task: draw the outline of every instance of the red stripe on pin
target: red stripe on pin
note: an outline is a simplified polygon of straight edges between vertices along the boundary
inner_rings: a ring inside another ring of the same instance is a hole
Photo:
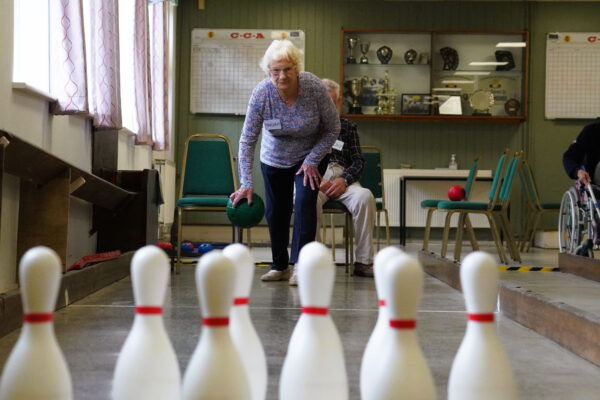
[[[204,326],[217,327],[229,326],[229,317],[207,317],[202,320]]]
[[[416,327],[416,320],[412,319],[406,320],[396,320],[390,319],[390,327],[394,328],[395,329],[415,329]]]
[[[327,315],[328,311],[328,307],[302,307],[302,313],[314,315]]]
[[[157,315],[162,314],[162,307],[158,306],[136,306],[136,312],[137,314],[148,315]]]
[[[249,303],[249,298],[245,297],[246,298],[234,298],[233,304],[236,305],[248,305]]]
[[[380,299],[379,302],[379,306],[384,306],[386,305],[385,300],[386,299]]]
[[[29,323],[42,323],[51,322],[53,319],[53,313],[25,313],[24,316],[24,322]]]
[[[494,314],[492,313],[480,313],[482,314],[469,313],[468,315],[468,319],[469,321],[480,322],[494,322]]]

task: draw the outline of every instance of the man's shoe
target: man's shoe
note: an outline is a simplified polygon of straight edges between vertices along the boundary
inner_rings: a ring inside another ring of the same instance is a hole
[[[295,265],[294,265],[292,274],[289,280],[289,285],[292,286],[297,286],[298,284],[297,270],[297,266]]]
[[[364,264],[355,262],[354,265],[354,275],[364,277],[374,277],[373,264]]]
[[[285,270],[278,270],[272,269],[270,270],[265,274],[260,277],[261,281],[277,281],[288,280],[289,278],[289,269],[286,268]]]

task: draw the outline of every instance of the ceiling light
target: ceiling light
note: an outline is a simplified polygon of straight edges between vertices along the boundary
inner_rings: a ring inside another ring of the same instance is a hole
[[[432,91],[462,91],[462,89],[460,88],[432,88]]]
[[[456,76],[481,76],[490,75],[491,72],[489,71],[458,71],[453,74]]]
[[[503,66],[508,64],[508,61],[475,61],[469,63],[469,66]]]
[[[444,80],[440,83],[445,84],[472,84],[475,82],[472,80]]]
[[[524,42],[500,42],[496,44],[496,47],[526,47],[526,43]]]

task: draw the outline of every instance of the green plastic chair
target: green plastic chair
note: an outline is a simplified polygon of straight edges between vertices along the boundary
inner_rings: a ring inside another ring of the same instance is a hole
[[[520,167],[520,176],[526,200],[526,220],[521,234],[520,251],[528,252],[533,242],[538,224],[542,216],[547,213],[554,212],[558,213],[560,210],[560,203],[542,203],[540,199],[532,172],[528,162],[525,157],[522,157]]]
[[[438,204],[442,201],[446,201],[443,199],[425,199],[420,204],[422,208],[427,209],[427,215],[422,250],[427,252],[428,248],[428,244],[430,236],[431,222],[433,213],[438,210]],[[468,176],[464,187],[465,193],[463,201],[468,201],[470,196],[473,184],[475,183],[479,167],[481,156],[477,156],[474,160],[470,168]],[[472,246],[477,247],[476,241],[474,241],[474,232],[469,218],[466,215],[465,221],[471,240]]]
[[[177,213],[177,248],[176,273],[179,273],[181,265],[181,248],[183,217],[185,213],[194,212],[220,211],[225,212],[230,195],[236,190],[238,185],[232,156],[231,143],[226,136],[218,134],[193,134],[186,141],[182,166],[180,191],[176,205]]]
[[[390,235],[388,211],[386,207],[383,180],[383,159],[381,150],[375,146],[360,146],[365,160],[365,167],[359,181],[362,186],[370,190],[375,198],[376,206],[376,232],[377,252],[380,248],[380,237],[381,213],[384,213],[385,217],[386,239],[386,246],[390,246]]]
[[[487,217],[495,244],[500,258],[503,263],[508,263],[503,247],[501,236],[502,231],[506,238],[511,257],[516,261],[520,261],[520,256],[513,236],[508,217],[508,206],[510,202],[510,194],[515,175],[518,169],[521,153],[517,153],[507,162],[508,148],[500,157],[494,175],[487,202],[461,201],[443,201],[438,204],[438,210],[447,212],[443,234],[441,256],[445,257],[448,241],[450,218],[455,213],[459,213],[459,221],[456,234],[456,241],[454,253],[454,259],[459,261],[462,247],[462,234],[465,217],[469,214],[483,214]]]

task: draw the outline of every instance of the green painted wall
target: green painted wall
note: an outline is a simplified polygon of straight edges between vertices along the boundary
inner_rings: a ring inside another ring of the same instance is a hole
[[[306,69],[322,77],[328,77],[339,81],[340,65],[340,29],[364,28],[479,30],[529,30],[531,43],[530,63],[529,118],[525,123],[496,123],[392,122],[360,122],[359,126],[362,144],[379,146],[385,151],[385,168],[398,168],[401,163],[409,163],[415,168],[433,168],[447,165],[450,153],[456,153],[460,167],[467,168],[468,163],[477,155],[482,155],[482,169],[492,169],[499,154],[506,146],[514,150],[524,149],[534,171],[542,197],[557,200],[571,183],[562,170],[561,154],[587,121],[544,121],[545,33],[549,31],[600,31],[600,3],[578,2],[558,3],[446,1],[434,2],[322,0],[219,0],[206,0],[205,10],[198,10],[196,0],[179,1],[178,16],[177,49],[176,152],[179,163],[185,139],[190,134],[200,132],[218,132],[230,136],[236,152],[244,117],[235,116],[191,114],[189,110],[190,54],[190,37],[192,28],[303,29],[306,35]],[[255,168],[255,180],[259,194],[263,191],[259,169]],[[513,215],[520,220],[520,207],[515,203]],[[552,227],[555,219],[551,218],[545,224]]]

